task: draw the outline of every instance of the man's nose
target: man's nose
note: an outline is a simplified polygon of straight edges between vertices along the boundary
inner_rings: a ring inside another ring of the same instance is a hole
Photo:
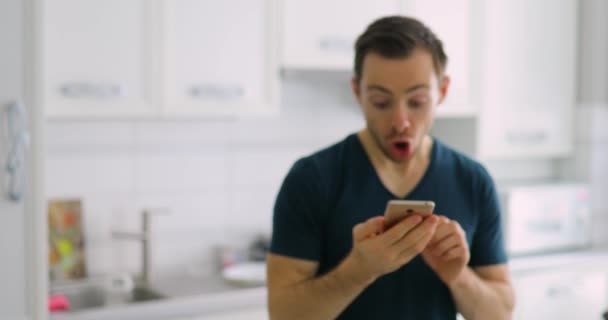
[[[400,133],[401,132],[405,131],[410,126],[409,115],[406,109],[401,107],[400,107],[393,113],[392,118],[392,125],[395,130]]]

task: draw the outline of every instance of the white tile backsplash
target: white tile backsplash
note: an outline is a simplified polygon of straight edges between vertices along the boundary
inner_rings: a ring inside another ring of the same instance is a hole
[[[227,155],[224,148],[213,148],[204,153],[197,153],[181,151],[156,151],[152,152],[138,151],[135,155],[135,189],[138,193],[155,192],[169,192],[174,193],[179,191],[184,192],[220,188],[228,183]]]
[[[608,245],[608,208],[600,210],[597,210],[593,212],[592,236],[592,240],[595,246],[606,248]]]
[[[222,120],[180,121],[144,121],[134,123],[134,141],[139,149],[148,150],[154,150],[172,148],[178,150],[199,150],[215,146],[224,146],[231,138],[232,127],[235,120],[227,119]]]
[[[169,208],[169,214],[152,217],[152,271],[206,273],[212,267],[217,246],[244,248],[259,233],[269,234],[271,229],[272,207],[283,178],[296,159],[334,143],[364,126],[363,117],[350,92],[348,73],[330,73],[322,74],[286,72],[284,77],[281,113],[278,117],[180,121],[65,121],[48,123],[47,188],[49,198],[64,197],[78,197],[83,199],[88,264],[90,273],[138,271],[140,267],[140,244],[132,241],[111,239],[112,230],[139,231],[142,209]],[[595,105],[582,111],[578,121],[577,154],[570,164],[561,165],[572,179],[592,177],[593,193],[606,200],[606,155],[608,136],[605,117],[608,109]],[[559,168],[552,160],[489,163],[488,167],[496,180],[554,177]],[[608,204],[595,202],[596,229],[608,225]],[[603,241],[601,229],[597,229],[595,238]]]
[[[271,189],[276,189],[280,184],[290,168],[296,160],[304,155],[305,149],[285,147],[278,150],[276,147],[260,146],[262,147],[254,147],[234,149],[231,153],[232,161],[231,174],[232,185],[236,187],[244,187],[267,186]]]
[[[606,125],[608,122],[608,104],[580,104],[576,110],[576,129],[577,133],[575,141],[579,142],[600,143],[608,143],[608,126]]]
[[[133,200],[139,214],[143,210],[159,211],[152,218],[152,222],[153,232],[157,235],[168,233],[174,233],[175,231],[194,232],[198,230],[217,228],[225,228],[229,222],[227,215],[230,207],[229,198],[229,192],[225,189],[219,187],[215,189],[201,190],[194,192],[152,193],[140,193]]]
[[[133,126],[130,122],[106,121],[84,121],[80,122],[66,121],[54,121],[46,123],[45,131],[46,135],[50,138],[46,140],[47,148],[52,155],[56,151],[63,153],[71,151],[81,154],[85,154],[88,152],[97,152],[108,149],[115,150],[132,150],[135,140],[134,141],[135,134]]]
[[[270,232],[272,219],[272,215],[274,203],[278,191],[278,187],[261,188],[254,190],[242,188],[232,192],[232,198],[230,210],[228,214],[230,221],[230,225],[226,227],[231,230],[250,229],[256,232],[265,233]]]
[[[593,146],[590,142],[577,142],[573,149],[573,155],[565,159],[560,162],[560,173],[562,179],[573,181],[589,181],[592,171],[590,166]]]
[[[604,143],[604,144],[608,143],[608,104],[597,106],[594,109],[594,113],[592,119],[593,119],[591,127],[593,132],[591,134],[593,143]]]
[[[590,166],[592,174],[590,178],[590,182],[592,187],[593,198],[593,205],[597,212],[605,212],[608,217],[608,143],[599,143],[593,145],[592,157]]]
[[[47,188],[50,197],[77,197],[83,199],[85,232],[87,236],[87,259],[90,273],[140,271],[141,247],[138,242],[111,238],[112,231],[140,232],[141,211],[145,209],[168,208],[169,214],[153,216],[151,240],[153,270],[159,272],[203,272],[201,268],[211,268],[216,248],[220,246],[243,248],[257,235],[270,233],[274,200],[284,177],[296,159],[335,142],[363,125],[359,110],[353,102],[347,80],[348,73],[331,73],[327,77],[304,73],[286,75],[281,115],[275,117],[220,119],[176,120],[82,121],[57,121],[48,123]]]
[[[63,197],[76,196],[86,193],[108,193],[119,192],[126,193],[133,192],[135,185],[135,178],[134,174],[135,162],[132,153],[125,152],[94,152],[84,151],[78,152],[74,150],[64,153],[52,154],[47,157],[46,170],[46,191],[49,197]]]

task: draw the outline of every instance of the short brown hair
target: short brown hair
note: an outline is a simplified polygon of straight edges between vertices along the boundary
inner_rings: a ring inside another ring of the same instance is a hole
[[[434,66],[438,75],[440,75],[444,72],[448,58],[444,51],[442,42],[428,27],[418,20],[410,17],[400,16],[387,16],[379,19],[371,23],[364,32],[358,38],[355,44],[355,53],[354,70],[356,81],[360,80],[362,73],[363,61],[366,55],[371,52],[377,53],[386,58],[401,58],[408,57],[416,47],[422,47],[426,49],[431,53]]]

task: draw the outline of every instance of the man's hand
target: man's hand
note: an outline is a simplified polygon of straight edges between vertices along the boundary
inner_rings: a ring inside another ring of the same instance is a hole
[[[423,259],[436,273],[445,284],[449,285],[460,276],[470,260],[470,254],[464,230],[461,227],[458,222],[441,216],[439,224],[432,240],[422,253]]]
[[[357,225],[353,229],[353,247],[347,259],[351,263],[354,274],[359,280],[371,283],[380,276],[394,271],[410,261],[423,250],[432,239],[439,221],[438,216],[431,216],[424,218],[418,215],[412,215],[384,232],[384,217],[375,217]]]

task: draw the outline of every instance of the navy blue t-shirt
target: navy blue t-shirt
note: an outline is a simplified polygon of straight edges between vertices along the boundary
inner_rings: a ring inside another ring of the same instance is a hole
[[[399,198],[387,190],[377,175],[357,135],[352,134],[342,141],[318,152],[298,160],[285,178],[275,203],[271,253],[319,262],[318,276],[336,267],[348,254],[352,247],[352,230],[355,225],[375,216],[382,215],[388,201]],[[505,263],[507,259],[503,246],[500,209],[493,181],[487,172],[480,164],[434,139],[429,167],[420,181],[404,199],[413,200],[431,200],[436,203],[435,212],[459,222],[466,234],[471,254],[470,267]],[[343,312],[337,319],[426,319],[439,320],[456,318],[456,307],[449,290],[432,270],[418,256],[398,270],[379,278],[362,292]]]

